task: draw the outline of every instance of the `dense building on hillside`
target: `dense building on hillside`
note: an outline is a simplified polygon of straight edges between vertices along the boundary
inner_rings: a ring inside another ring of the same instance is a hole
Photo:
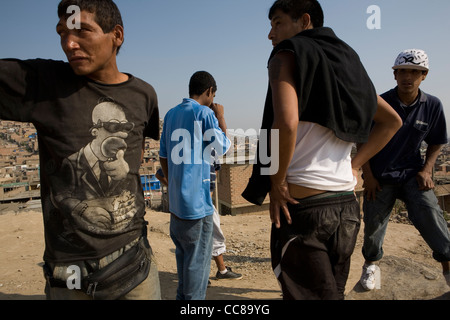
[[[37,147],[38,146],[36,131],[32,125],[27,123],[17,123],[9,121],[0,121],[0,202],[19,201],[39,197],[39,159]],[[253,138],[249,139],[242,136],[232,136],[233,150],[221,160],[222,165],[217,178],[217,187],[213,197],[213,201],[222,215],[264,212],[269,211],[269,196],[262,206],[256,206],[243,199],[241,195],[247,185],[252,172],[254,156],[257,140]],[[162,199],[167,190],[163,188],[155,176],[156,171],[160,168],[159,153],[159,142],[148,138],[145,145],[144,155],[140,173],[143,189],[148,205],[154,208],[161,206],[166,212],[168,209],[167,199]],[[442,209],[450,212],[450,148],[447,144],[443,149],[441,154],[436,162],[434,175],[437,187],[435,191],[439,199]],[[359,176],[356,192],[362,204],[362,178]],[[163,121],[160,119],[160,130],[162,131]]]

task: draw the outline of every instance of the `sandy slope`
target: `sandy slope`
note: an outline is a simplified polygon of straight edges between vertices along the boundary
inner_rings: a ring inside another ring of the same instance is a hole
[[[382,266],[382,289],[367,293],[362,291],[358,284],[363,259],[361,255],[361,231],[353,257],[352,267],[347,286],[348,299],[362,300],[377,299],[450,299],[450,288],[446,286],[440,271],[440,264],[431,259],[431,252],[414,227],[404,224],[390,223],[386,237],[385,248],[386,260]],[[222,228],[227,238],[227,252],[225,256],[226,263],[235,271],[243,274],[243,280],[215,280],[216,269],[212,260],[211,283],[206,299],[216,300],[229,299],[241,300],[246,299],[281,299],[281,293],[270,266],[269,242],[270,232],[270,222],[267,215],[221,216]],[[37,211],[2,211],[0,217],[0,299],[7,300],[30,299],[44,299],[44,281],[41,268],[44,244],[42,218],[41,213]],[[162,295],[164,300],[171,300],[175,298],[177,282],[174,246],[169,236],[169,215],[165,213],[150,211],[146,215],[149,222],[149,239],[156,256],[160,273]]]

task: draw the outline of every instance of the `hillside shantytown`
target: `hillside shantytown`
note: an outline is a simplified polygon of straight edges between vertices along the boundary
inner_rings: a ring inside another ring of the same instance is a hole
[[[33,124],[8,121],[0,121],[0,203],[21,203],[25,207],[30,203],[40,201],[40,172],[38,150],[38,137]],[[216,191],[213,196],[213,200],[221,215],[235,215],[245,213],[263,212],[268,210],[268,198],[262,206],[256,206],[247,202],[241,195],[247,183],[252,171],[252,160],[255,153],[257,140],[253,138],[238,138],[234,137],[234,155],[227,154],[227,157],[235,157],[235,161],[225,161],[218,174]],[[144,193],[148,206],[155,210],[168,211],[166,191],[155,175],[160,166],[159,157],[159,141],[147,139],[145,148],[144,159],[140,169],[141,180]],[[448,221],[449,220],[450,204],[450,148],[447,144],[442,150],[441,154],[436,162],[434,170],[434,177],[436,186],[435,192]],[[362,197],[362,180],[360,177],[356,191],[358,195]],[[403,210],[401,203],[394,210]],[[160,119],[160,130],[163,124]]]

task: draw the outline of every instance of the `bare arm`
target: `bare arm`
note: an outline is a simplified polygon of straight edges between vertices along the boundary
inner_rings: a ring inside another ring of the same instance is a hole
[[[227,127],[224,115],[224,109],[223,105],[217,104],[218,103],[213,103],[210,107],[214,112],[219,124],[219,126],[224,133],[227,134]]]
[[[371,170],[370,163],[368,160],[362,167],[364,178],[363,189],[364,187],[364,197],[368,200],[375,200],[376,196],[376,192],[382,190],[381,186],[378,181],[373,175],[372,171]]]
[[[289,52],[278,52],[271,61],[269,67],[269,76],[273,97],[274,119],[272,130],[279,130],[279,146],[271,146],[272,152],[279,152],[279,169],[277,173],[271,176],[270,207],[270,214],[272,222],[278,227],[280,227],[280,207],[283,212],[288,222],[291,223],[290,215],[287,207],[287,203],[298,203],[290,195],[286,178],[287,170],[294,154],[298,123],[299,125],[298,101],[293,73],[295,69],[295,63],[293,54]]]
[[[164,177],[162,176],[157,172],[156,172],[155,176],[164,186],[168,186],[168,182],[165,176]]]
[[[370,134],[367,142],[358,147],[358,151],[352,161],[352,167],[355,173],[368,161],[376,154],[383,149],[401,127],[402,125],[402,121],[400,117],[390,105],[378,95],[378,107],[374,119],[375,124]]]
[[[419,184],[419,190],[429,190],[434,189],[435,186],[432,177],[433,169],[436,161],[441,151],[442,145],[429,145],[427,149],[425,162],[424,166],[421,171],[418,172],[417,176],[417,180]]]
[[[168,166],[168,162],[167,158],[161,158],[160,156],[160,160],[161,168],[163,172],[164,176],[168,184],[169,179]]]
[[[364,194],[367,200],[374,200],[377,191],[381,190],[379,183],[373,175],[370,166],[369,160],[376,154],[383,149],[401,127],[402,125],[402,120],[391,106],[378,95],[378,107],[374,119],[375,124],[369,136],[368,142],[358,146],[358,151],[352,162],[352,166],[355,176],[361,167],[364,175]]]

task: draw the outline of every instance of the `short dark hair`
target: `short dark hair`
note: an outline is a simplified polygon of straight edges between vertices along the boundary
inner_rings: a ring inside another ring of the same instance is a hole
[[[101,28],[104,33],[109,33],[113,31],[117,24],[124,28],[122,17],[120,11],[115,3],[111,0],[62,0],[58,6],[58,16],[61,20],[62,17],[68,18],[72,13],[67,13],[67,8],[72,5],[78,6],[80,9],[80,11],[86,11],[95,14],[95,21]],[[117,53],[120,51],[120,47],[117,48]]]
[[[324,14],[321,6],[317,0],[276,0],[272,6],[269,12],[269,20],[273,19],[273,16],[278,9],[291,16],[292,20],[297,20],[303,16],[303,14],[307,13],[310,15],[312,24],[314,28],[319,27],[323,27],[324,23]]]
[[[191,78],[189,84],[189,96],[192,97],[195,95],[200,95],[210,88],[212,88],[213,92],[217,92],[217,87],[216,82],[212,75],[209,73],[205,71],[199,71],[195,73],[194,73]]]

